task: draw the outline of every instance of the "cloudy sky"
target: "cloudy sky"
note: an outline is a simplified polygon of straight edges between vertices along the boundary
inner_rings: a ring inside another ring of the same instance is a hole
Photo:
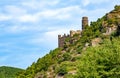
[[[81,20],[82,16],[88,16],[90,21],[94,21],[101,17],[113,9],[115,4],[119,5],[120,4],[120,0],[0,0],[0,66],[13,66],[17,67],[24,68],[28,67],[30,65],[40,57],[44,56],[45,54],[49,53],[50,50],[52,50],[57,47],[57,35],[60,34],[69,33],[69,30],[72,30],[81,29]]]

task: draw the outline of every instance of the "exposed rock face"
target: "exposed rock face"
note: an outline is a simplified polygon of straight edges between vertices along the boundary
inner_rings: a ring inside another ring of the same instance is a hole
[[[39,73],[37,73],[34,78],[43,78],[45,76],[43,74]]]
[[[83,51],[87,49],[86,48],[90,46],[90,43],[86,42],[88,43],[85,43],[85,45],[83,49]]]
[[[71,71],[69,71],[68,74],[70,74],[74,75],[78,72],[75,70]]]
[[[86,43],[85,46],[86,47],[87,47],[91,45],[88,43]]]
[[[120,9],[116,9],[118,10],[114,10],[107,14],[106,15],[106,20],[108,21],[103,21],[102,25],[106,30],[106,32],[102,34],[107,35],[109,35],[113,32],[117,30],[117,28],[120,23]]]
[[[113,24],[112,26],[106,27],[106,32],[102,34],[106,35],[109,35],[113,32],[117,30],[117,26],[116,26]]]
[[[116,10],[112,11],[105,16],[107,16],[107,20],[117,18],[115,19],[120,19],[120,15],[118,14],[120,14],[120,10],[118,11],[114,11]]]
[[[64,78],[64,76],[56,75],[56,77],[54,78]]]
[[[92,40],[91,43],[93,47],[97,46],[98,45],[102,42],[102,39],[100,38],[96,38]]]

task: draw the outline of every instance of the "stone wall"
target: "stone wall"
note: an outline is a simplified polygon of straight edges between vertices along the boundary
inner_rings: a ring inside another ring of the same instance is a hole
[[[80,34],[82,32],[80,30],[74,31],[75,30],[70,30],[70,37],[72,37],[76,34]]]
[[[63,47],[65,43],[66,38],[69,38],[71,36],[67,35],[67,37],[65,33],[62,37],[62,35],[58,35],[58,47]]]
[[[62,35],[58,35],[58,47],[64,47],[65,43],[67,38],[70,38],[71,40],[68,42],[70,43],[74,42],[72,40],[72,37],[76,34],[81,35],[81,31],[79,30],[75,31],[71,30],[70,33],[70,35],[65,35],[67,34]]]

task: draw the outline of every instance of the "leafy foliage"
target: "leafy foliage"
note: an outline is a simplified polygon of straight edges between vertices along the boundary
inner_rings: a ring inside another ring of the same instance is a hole
[[[15,78],[15,76],[16,76],[18,72],[22,72],[23,70],[22,69],[10,67],[3,66],[1,67],[0,68],[0,78]]]
[[[60,75],[64,75],[67,74],[67,69],[65,65],[61,65],[63,66],[60,66],[58,70],[57,69],[57,73]]]
[[[104,42],[101,46],[97,47],[92,47],[88,48],[81,58],[78,63],[79,63],[78,67],[79,71],[78,72],[77,77],[82,78],[116,78],[120,77],[120,44],[119,46],[120,42],[117,40],[120,40],[120,38],[115,38],[114,40],[113,38],[113,43],[109,40],[105,40]]]
[[[118,10],[120,10],[120,6],[118,5],[116,5],[115,8],[116,12]]]

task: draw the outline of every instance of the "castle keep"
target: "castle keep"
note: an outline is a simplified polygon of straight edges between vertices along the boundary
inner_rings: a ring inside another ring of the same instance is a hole
[[[65,35],[58,35],[58,47],[64,47],[66,39],[68,38],[71,39],[70,41],[71,45],[74,41],[73,42],[72,37],[76,34],[80,36],[81,36],[81,32],[83,32],[81,30],[73,31],[75,30],[70,30],[70,34],[69,35],[63,34]],[[88,27],[88,17],[82,17],[82,30],[84,30],[87,25]]]
[[[82,17],[82,31],[87,25],[88,27],[88,17]]]

